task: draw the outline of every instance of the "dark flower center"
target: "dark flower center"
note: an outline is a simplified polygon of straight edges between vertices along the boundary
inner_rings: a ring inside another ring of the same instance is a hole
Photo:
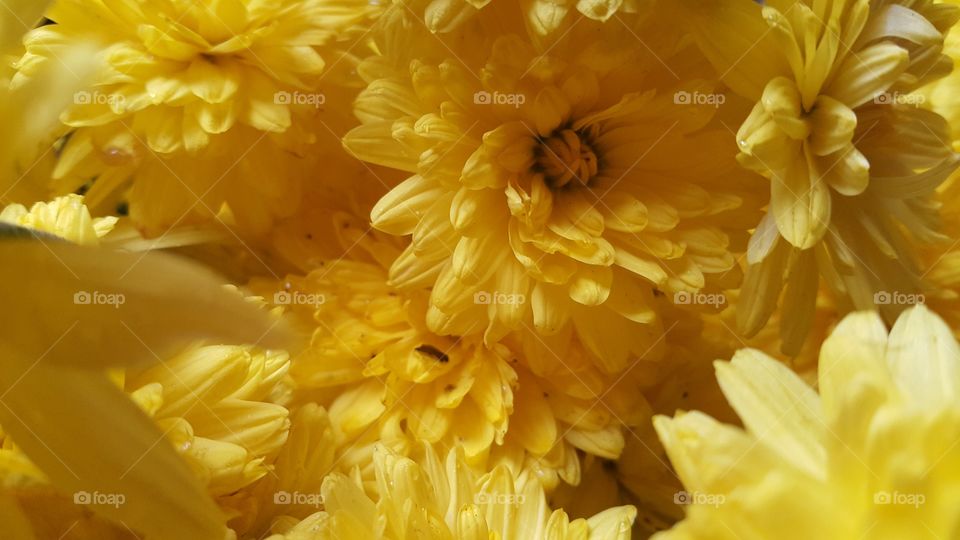
[[[537,164],[544,174],[547,185],[552,189],[580,186],[587,186],[592,178],[597,175],[599,165],[597,156],[592,146],[588,135],[569,128],[557,129],[550,137],[540,139],[537,155]]]

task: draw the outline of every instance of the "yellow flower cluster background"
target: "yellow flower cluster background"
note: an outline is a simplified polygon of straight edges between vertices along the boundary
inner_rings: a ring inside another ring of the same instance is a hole
[[[960,0],[1,0],[0,18],[0,483],[0,539],[21,540],[661,540],[960,540],[960,131]]]

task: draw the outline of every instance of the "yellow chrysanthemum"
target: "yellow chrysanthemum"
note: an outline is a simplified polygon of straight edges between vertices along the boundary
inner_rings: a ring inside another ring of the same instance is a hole
[[[751,336],[766,323],[784,289],[782,331],[785,352],[797,353],[812,323],[819,275],[856,309],[880,309],[889,320],[903,309],[905,302],[883,302],[885,296],[917,294],[921,288],[915,244],[936,240],[936,212],[930,199],[934,190],[959,163],[950,148],[946,121],[910,100],[909,92],[950,72],[951,62],[941,53],[945,31],[955,24],[960,13],[954,6],[934,2],[849,0],[833,2],[725,0],[721,2],[686,1],[693,34],[730,89],[756,104],[735,136],[740,147],[739,162],[771,179],[770,209],[752,237],[748,252],[748,269],[738,315],[740,330]]]
[[[77,94],[75,106],[62,119],[70,127],[97,127],[120,121],[155,152],[166,154],[180,149],[195,151],[206,146],[214,135],[226,132],[239,123],[267,133],[282,133],[297,125],[292,118],[307,111],[295,98],[279,99],[278,94],[316,90],[331,59],[323,57],[324,48],[343,36],[339,34],[371,15],[369,3],[359,0],[300,0],[292,2],[261,2],[234,0],[196,3],[168,0],[152,3],[64,0],[56,2],[47,16],[54,22],[30,32],[25,39],[26,53],[19,62],[19,78],[14,77],[13,85],[33,74],[39,66],[56,59],[58,53],[79,42],[89,41],[103,44],[99,56],[105,66],[89,92]]]
[[[628,26],[581,21],[549,51],[530,44],[520,18],[504,3],[493,3],[452,33],[429,36],[402,5],[383,15],[378,32],[381,55],[366,60],[359,70],[369,83],[354,107],[363,124],[347,134],[343,142],[360,159],[414,173],[379,201],[372,213],[374,227],[398,235],[413,235],[411,244],[391,267],[390,281],[402,289],[432,288],[428,325],[442,334],[468,335],[484,331],[490,344],[516,328],[552,335],[572,325],[590,351],[603,358],[603,368],[614,374],[650,348],[659,322],[652,306],[654,292],[695,293],[710,285],[733,285],[738,277],[726,228],[744,230],[751,212],[730,212],[741,206],[743,181],[731,159],[735,148],[721,131],[708,128],[722,96],[711,94],[708,82],[677,83],[677,69],[689,80],[709,68],[666,27],[670,6],[636,30],[645,36],[642,44]],[[666,67],[644,44],[652,44],[674,68]],[[684,159],[690,148],[698,148],[701,158],[695,161]]]
[[[286,438],[290,423],[286,407],[270,402],[289,366],[288,356],[285,352],[256,350],[250,347],[228,346],[209,346],[192,348],[145,370],[137,370],[126,374],[124,386],[131,396],[160,426],[185,458],[196,466],[211,495],[218,497],[229,495],[270,473],[269,467]]]
[[[425,441],[444,450],[461,445],[470,464],[482,467],[504,462],[515,472],[527,467],[538,469],[548,489],[560,479],[575,484],[579,479],[578,450],[614,460],[623,448],[623,426],[636,424],[645,407],[642,396],[632,390],[629,373],[615,379],[596,370],[583,349],[552,350],[545,344],[526,350],[518,343],[506,342],[487,347],[479,336],[440,336],[423,326],[427,303],[422,295],[406,295],[387,285],[386,269],[371,263],[343,260],[331,262],[303,277],[289,276],[282,284],[272,280],[255,280],[250,287],[275,304],[288,306],[304,329],[314,334],[310,347],[294,361],[290,373],[299,390],[293,401],[317,400],[328,406],[339,445],[363,448],[381,442],[399,450],[411,448],[416,441]],[[368,454],[353,452],[343,463],[372,472]],[[535,361],[526,353],[552,355]],[[550,371],[540,371],[540,366],[550,366]]]
[[[446,539],[530,538],[534,540],[595,539],[625,540],[631,537],[631,527],[636,511],[628,506],[610,508],[588,519],[571,520],[563,510],[550,510],[546,503],[542,485],[528,474],[513,475],[502,465],[481,476],[472,472],[458,452],[450,451],[444,464],[430,449],[420,464],[379,447],[374,458],[376,466],[376,497],[371,498],[351,479],[338,473],[324,480],[322,491],[324,510],[301,521],[279,521],[275,527],[277,533],[268,540],[399,539],[415,538]]]
[[[68,136],[57,144],[60,157],[54,173],[54,192],[65,194],[87,186],[89,203],[98,210],[127,196],[131,215],[144,231],[153,236],[178,223],[207,220],[221,212],[223,203],[244,219],[239,224],[249,231],[263,233],[274,217],[288,215],[297,207],[299,183],[317,163],[291,157],[307,155],[307,148],[323,138],[330,145],[345,128],[343,106],[354,96],[343,76],[355,62],[346,50],[363,35],[357,29],[379,11],[375,5],[361,0],[301,0],[293,2],[259,2],[236,0],[195,3],[170,0],[152,4],[65,0],[56,3],[47,16],[55,22],[32,31],[25,39],[26,53],[19,61],[13,87],[28,82],[46,65],[56,61],[78,43],[98,42],[97,56],[104,66],[89,88],[76,93],[73,106],[61,118]]]
[[[840,323],[821,349],[818,394],[786,367],[758,351],[744,348],[729,362],[716,363],[717,377],[726,397],[742,419],[745,429],[722,424],[700,411],[656,418],[655,426],[686,489],[685,502],[691,503],[684,522],[654,538],[828,538],[835,539],[882,538],[955,538],[960,517],[954,501],[960,493],[960,449],[956,444],[960,429],[960,347],[943,321],[923,306],[904,311],[889,334],[877,314],[870,312],[851,314]]]

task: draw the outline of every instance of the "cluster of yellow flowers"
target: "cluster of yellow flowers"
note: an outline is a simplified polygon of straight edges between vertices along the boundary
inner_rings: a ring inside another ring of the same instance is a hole
[[[0,538],[18,540],[659,539],[960,539],[960,105],[960,0],[7,0],[0,12],[0,95]]]

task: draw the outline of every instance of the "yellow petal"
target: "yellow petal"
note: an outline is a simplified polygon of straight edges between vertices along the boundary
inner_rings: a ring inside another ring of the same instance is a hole
[[[854,145],[850,144],[836,153],[822,158],[815,159],[816,169],[823,180],[839,193],[845,196],[855,196],[864,192],[870,183],[870,163],[866,158]]]
[[[401,235],[411,234],[433,201],[443,192],[442,188],[433,181],[418,175],[410,177],[391,190],[378,201],[371,212],[371,219],[373,226],[392,234]]]
[[[941,318],[922,304],[902,312],[890,332],[886,358],[896,384],[918,405],[928,409],[951,407],[960,400],[960,348],[950,329]]]
[[[543,391],[533,378],[526,378],[515,393],[515,409],[511,421],[510,429],[517,434],[518,439],[528,451],[536,455],[543,455],[550,451],[556,442],[559,435],[554,417],[543,395]]]
[[[782,76],[770,81],[764,89],[761,101],[763,107],[773,118],[779,128],[785,133],[795,140],[803,140],[810,132],[810,126],[803,116],[803,111],[800,93],[794,81]]]
[[[825,451],[820,442],[825,424],[821,418],[819,399],[815,391],[807,385],[785,365],[754,349],[740,349],[730,362],[715,362],[717,379],[728,401],[743,421],[748,430],[780,453],[784,459],[805,470],[814,477],[822,477],[825,461]]]
[[[613,540],[628,540],[631,536],[632,526],[637,514],[637,509],[632,505],[610,508],[596,514],[587,519],[587,523],[590,533],[590,538],[607,538]]]
[[[4,345],[3,354],[7,361],[0,368],[0,386],[3,390],[4,406],[0,408],[0,420],[22,449],[58,487],[72,493],[98,493],[112,496],[116,505],[98,505],[98,510],[150,536],[173,538],[221,539],[226,532],[220,513],[194,475],[151,420],[103,374],[42,364],[32,365],[36,360]]]
[[[745,336],[752,336],[761,330],[775,309],[782,289],[789,258],[792,247],[785,242],[779,241],[779,235],[777,240],[767,256],[757,263],[750,263],[747,267],[742,288],[752,292],[741,297],[736,307],[737,327]]]
[[[257,340],[264,346],[290,345],[296,342],[285,326],[242,298],[239,294],[223,289],[223,280],[204,267],[177,257],[158,252],[131,254],[46,240],[1,239],[0,260],[17,262],[3,265],[0,285],[7,307],[0,315],[0,322],[7,330],[1,341],[30,358],[43,359],[45,363],[92,368],[155,362],[160,357],[168,356],[191,341],[204,337],[239,343]]]
[[[781,320],[780,334],[782,343],[781,350],[789,356],[797,356],[809,332],[814,320],[819,279],[819,273],[815,256],[813,250],[805,250],[798,253],[786,281],[786,291],[784,295],[782,311],[791,315]]]
[[[611,267],[593,266],[582,267],[573,277],[570,287],[570,298],[583,305],[594,306],[604,303],[609,297],[613,273]]]
[[[819,389],[825,415],[829,420],[837,413],[839,404],[843,401],[845,392],[854,385],[858,379],[863,379],[882,389],[892,389],[892,383],[888,369],[884,363],[887,341],[887,331],[877,312],[861,312],[848,315],[839,323],[821,347],[818,367],[819,371]]]
[[[771,210],[775,217],[779,231],[786,240],[799,249],[808,249],[817,243],[824,235],[829,225],[831,205],[831,195],[827,184],[811,174],[810,165],[805,157],[799,157],[793,164],[772,179],[771,200]]]
[[[810,115],[812,130],[809,142],[813,153],[817,156],[824,156],[839,151],[851,143],[857,124],[857,118],[855,113],[843,103],[828,96],[820,96],[815,103],[814,109]]]
[[[764,88],[768,81],[779,76],[791,76],[790,67],[761,13],[762,6],[752,0],[681,0],[692,25],[692,34],[702,51],[720,75],[721,80],[742,96],[753,101],[759,101]]]
[[[843,103],[849,108],[854,109],[883,93],[891,86],[909,65],[909,55],[906,49],[888,42],[872,45],[854,54],[850,54],[838,68],[835,76],[823,93]]]

